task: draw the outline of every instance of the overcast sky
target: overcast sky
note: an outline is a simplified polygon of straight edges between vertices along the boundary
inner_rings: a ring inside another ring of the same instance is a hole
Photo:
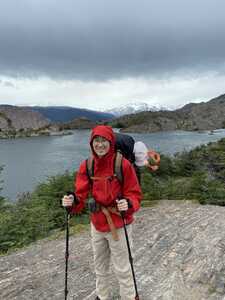
[[[66,105],[93,109],[108,108],[132,102],[144,102],[155,105],[171,106],[175,107],[190,102],[206,101],[221,94],[225,93],[225,20],[224,16],[225,0],[173,0],[167,1],[157,0],[62,0],[1,0],[0,5],[0,104],[27,105]]]

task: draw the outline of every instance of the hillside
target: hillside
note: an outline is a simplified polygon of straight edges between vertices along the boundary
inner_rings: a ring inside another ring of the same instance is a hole
[[[13,130],[18,131],[24,129],[24,130],[29,129],[34,129],[36,130],[42,128],[50,124],[49,120],[42,116],[39,112],[35,112],[30,109],[15,106],[7,105],[0,105],[0,130],[3,131]]]
[[[87,129],[94,128],[97,124],[97,122],[93,121],[90,120],[84,117],[80,117],[82,118],[77,118],[69,122],[63,123],[58,124],[59,127],[63,130],[81,129]]]
[[[45,118],[40,112],[34,111],[30,108],[26,107],[22,107],[7,105],[0,105],[0,138],[7,139],[7,138],[30,137],[43,135],[47,136],[54,135],[60,135],[71,134],[71,132],[65,130],[67,129],[80,128],[89,127],[94,123],[88,120],[78,119],[73,122],[63,125],[55,123],[51,123],[49,119]]]
[[[143,208],[138,212],[134,228],[134,262],[139,293],[142,300],[207,300],[223,300],[225,292],[225,231],[220,229],[225,228],[225,208],[214,206],[203,206],[189,202],[171,201],[161,201],[157,206],[150,208]],[[22,251],[6,256],[0,257],[0,291],[1,299],[7,300],[26,299],[45,299],[60,300],[64,298],[64,261],[65,239],[59,239],[52,241],[44,240],[30,246]],[[95,280],[89,231],[71,237],[70,242],[69,277],[68,285],[69,289],[68,299],[81,300],[90,300],[94,299]],[[111,280],[113,289],[114,299],[118,299],[118,288],[113,274]]]
[[[86,118],[92,121],[110,120],[115,117],[114,116],[114,115],[109,113],[101,112],[85,109],[63,106],[51,106],[47,107],[36,106],[32,107],[29,107],[34,111],[36,111],[40,113],[45,117],[49,119],[52,122],[59,122],[61,123],[73,121],[74,119],[81,118]]]
[[[122,131],[127,132],[154,132],[158,131],[181,130],[197,131],[208,130],[212,130],[220,128],[225,128],[225,95],[222,95],[209,101],[196,104],[197,103],[191,103],[177,110],[171,111],[147,112],[143,112],[118,118],[111,123],[112,126],[122,128]]]

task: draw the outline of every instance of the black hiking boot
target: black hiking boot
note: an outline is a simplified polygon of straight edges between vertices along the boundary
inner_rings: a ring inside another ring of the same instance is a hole
[[[100,298],[98,296],[94,299],[96,300],[100,300]]]

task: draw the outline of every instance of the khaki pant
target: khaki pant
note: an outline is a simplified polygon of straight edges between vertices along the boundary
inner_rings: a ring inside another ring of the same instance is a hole
[[[114,241],[112,237],[111,232],[100,232],[96,230],[92,223],[91,226],[92,244],[94,255],[94,260],[96,276],[96,292],[100,300],[110,300],[110,286],[111,284],[108,279],[110,272],[110,258],[112,261],[116,276],[119,282],[120,290],[121,300],[135,300],[135,292],[131,268],[130,265],[128,252],[125,234],[123,228],[118,229],[119,241]],[[131,249],[132,247],[132,225],[127,225],[127,231]]]

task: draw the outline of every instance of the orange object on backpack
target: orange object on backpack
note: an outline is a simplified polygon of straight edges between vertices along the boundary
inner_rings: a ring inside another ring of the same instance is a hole
[[[149,159],[146,164],[146,167],[150,169],[150,171],[155,171],[159,168],[160,162],[160,154],[156,152],[155,151],[150,149],[147,153],[147,155]],[[149,161],[150,159],[151,161],[151,162]]]

